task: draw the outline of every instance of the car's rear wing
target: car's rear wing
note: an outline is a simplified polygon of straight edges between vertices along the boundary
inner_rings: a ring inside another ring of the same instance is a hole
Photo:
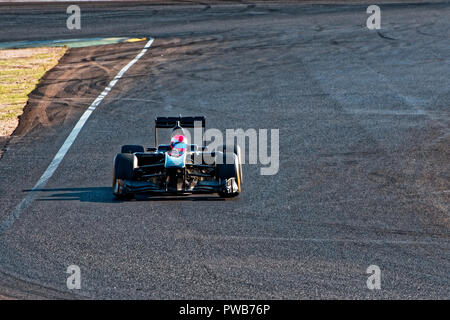
[[[197,125],[201,125],[202,131],[202,137],[205,129],[205,116],[196,116],[184,117],[180,116],[178,117],[155,117],[155,147],[158,147],[158,128],[173,128],[178,125],[184,128],[193,128]]]
[[[179,116],[181,117],[159,117],[155,118],[155,128],[172,128],[176,126],[178,122],[181,127],[186,128],[194,128],[196,122],[200,123],[202,128],[205,128],[205,116],[183,117]]]

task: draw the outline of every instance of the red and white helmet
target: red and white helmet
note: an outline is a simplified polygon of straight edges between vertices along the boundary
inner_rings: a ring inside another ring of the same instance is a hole
[[[173,155],[180,155],[184,154],[187,150],[187,140],[185,136],[183,135],[178,135],[180,134],[173,136],[171,139],[171,149],[170,154]]]

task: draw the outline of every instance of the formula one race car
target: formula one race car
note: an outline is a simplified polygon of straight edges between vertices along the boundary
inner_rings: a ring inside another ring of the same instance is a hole
[[[242,176],[242,168],[240,147],[236,145],[230,146],[225,145],[214,150],[209,150],[205,147],[203,137],[201,146],[190,144],[185,134],[185,128],[193,128],[201,125],[202,138],[205,129],[205,117],[179,117],[156,117],[155,122],[155,147],[145,149],[139,145],[125,145],[121,147],[121,152],[115,156],[113,178],[113,193],[117,198],[126,199],[133,198],[136,193],[152,193],[181,195],[203,193],[217,193],[221,198],[236,197],[241,192]],[[158,144],[158,128],[172,129],[171,144]]]

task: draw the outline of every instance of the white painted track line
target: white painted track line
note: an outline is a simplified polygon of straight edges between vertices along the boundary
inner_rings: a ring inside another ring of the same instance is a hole
[[[14,210],[0,223],[0,235],[2,235],[6,230],[12,226],[22,213],[33,201],[41,189],[45,187],[45,186],[56,170],[90,116],[112,89],[118,81],[127,71],[132,66],[145,54],[153,42],[153,38],[150,39],[145,46],[136,57],[123,67],[103,91],[94,101],[83,114],[55,156],[52,161],[33,188]]]

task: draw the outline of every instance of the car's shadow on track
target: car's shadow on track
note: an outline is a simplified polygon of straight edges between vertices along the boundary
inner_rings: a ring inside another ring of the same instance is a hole
[[[48,188],[33,190],[24,190],[24,192],[39,192],[41,193],[35,201],[75,201],[101,203],[116,203],[142,201],[224,201],[226,200],[216,195],[204,195],[172,196],[174,195],[166,196],[147,194],[142,194],[136,195],[135,199],[127,200],[117,199],[112,193],[111,187],[88,187],[84,188]]]
[[[135,197],[136,202],[137,201],[225,201],[227,200],[216,195],[210,196],[212,195],[207,195],[197,196],[193,195],[183,196],[166,196],[154,195],[140,194]]]

